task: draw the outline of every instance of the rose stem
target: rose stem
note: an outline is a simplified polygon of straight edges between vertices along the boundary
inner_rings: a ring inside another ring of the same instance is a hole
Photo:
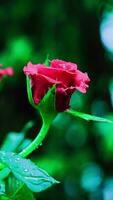
[[[47,133],[54,118],[52,117],[48,117],[47,119],[47,116],[45,121],[43,118],[43,124],[41,129],[39,133],[36,138],[32,141],[30,145],[27,147],[21,152],[18,154],[22,157],[26,157],[30,154],[37,148],[41,145],[39,144],[42,144],[42,142],[47,134]]]

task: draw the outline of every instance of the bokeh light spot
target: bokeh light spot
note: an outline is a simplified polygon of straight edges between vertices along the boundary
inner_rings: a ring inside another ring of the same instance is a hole
[[[100,25],[100,34],[102,42],[105,47],[109,52],[113,53],[113,12],[109,13],[111,12],[106,12],[108,13],[105,13]]]

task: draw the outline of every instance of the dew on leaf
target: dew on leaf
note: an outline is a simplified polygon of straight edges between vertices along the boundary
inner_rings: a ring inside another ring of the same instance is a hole
[[[20,161],[20,158],[17,158],[14,160],[19,161]]]
[[[24,169],[24,172],[28,172],[28,169]]]

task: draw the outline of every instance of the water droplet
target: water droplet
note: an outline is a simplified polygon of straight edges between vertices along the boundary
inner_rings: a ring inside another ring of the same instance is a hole
[[[24,169],[24,172],[28,172],[28,169]]]
[[[14,160],[19,161],[21,159],[18,157]]]

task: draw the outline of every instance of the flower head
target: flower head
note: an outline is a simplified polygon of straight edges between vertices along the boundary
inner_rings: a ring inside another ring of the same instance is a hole
[[[5,69],[0,68],[0,79],[1,81],[2,77],[6,75],[11,76],[14,74],[14,71],[12,67],[9,67]],[[0,67],[2,66],[1,64]]]
[[[39,64],[35,65],[30,62],[25,66],[23,70],[25,75],[28,75],[30,79],[31,83],[32,92],[33,98],[35,104],[38,105],[44,96],[47,92],[54,84],[56,85],[56,89],[55,94],[56,95],[55,100],[55,106],[57,111],[60,112],[64,111],[69,108],[69,104],[71,96],[72,95],[74,91],[78,90],[83,93],[87,93],[86,92],[89,86],[89,82],[90,80],[87,74],[82,72],[77,69],[77,65],[73,63],[64,61],[62,60],[55,59],[50,62],[50,67],[47,67],[47,66],[43,64]]]

